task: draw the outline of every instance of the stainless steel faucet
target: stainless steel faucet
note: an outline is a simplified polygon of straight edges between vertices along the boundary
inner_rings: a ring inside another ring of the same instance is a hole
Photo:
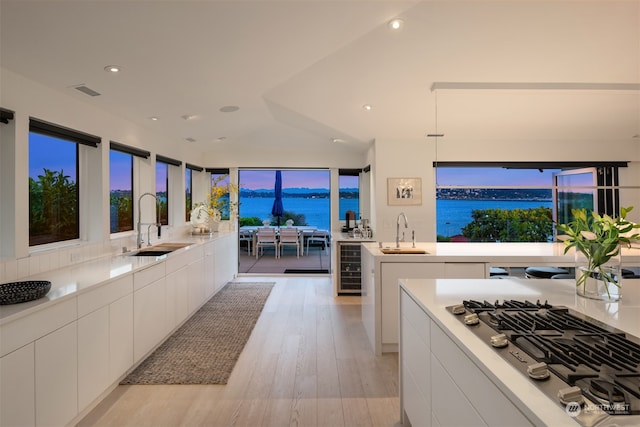
[[[148,225],[148,231],[147,242],[150,247],[150,227],[153,225],[160,227],[158,220],[157,209],[156,212],[156,223],[147,223],[143,224],[141,221],[141,201],[144,196],[152,196],[157,202],[157,197],[152,193],[146,192],[141,195],[138,200],[138,211],[137,234],[137,247],[139,250],[142,246],[143,241],[142,236],[142,225]]]
[[[408,221],[406,215],[402,212],[398,215],[397,219],[396,238],[396,248],[400,248],[400,236],[399,238],[400,232],[400,217],[404,217],[404,227],[408,229]],[[402,240],[404,241],[404,236]]]

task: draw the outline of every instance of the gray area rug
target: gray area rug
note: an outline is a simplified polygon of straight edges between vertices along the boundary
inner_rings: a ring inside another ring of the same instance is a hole
[[[274,285],[272,282],[248,283],[230,282],[207,302],[183,325],[121,382],[121,384],[226,384],[231,373],[261,313],[265,303]]]

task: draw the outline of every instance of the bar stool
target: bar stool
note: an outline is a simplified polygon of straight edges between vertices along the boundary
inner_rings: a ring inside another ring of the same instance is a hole
[[[547,279],[560,274],[569,274],[568,270],[563,268],[544,266],[538,266],[536,267],[527,267],[525,270],[525,277],[532,279]]]

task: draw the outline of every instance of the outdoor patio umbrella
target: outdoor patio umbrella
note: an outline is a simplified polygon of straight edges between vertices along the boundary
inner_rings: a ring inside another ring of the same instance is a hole
[[[277,226],[280,227],[280,220],[284,213],[283,205],[282,200],[282,179],[280,170],[276,170],[275,175],[274,197],[274,201],[271,213],[275,217],[277,217]]]

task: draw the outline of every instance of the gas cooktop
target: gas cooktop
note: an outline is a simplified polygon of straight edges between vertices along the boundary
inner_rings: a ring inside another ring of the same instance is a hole
[[[500,354],[502,358],[525,375],[550,398],[565,408],[567,414],[584,426],[591,426],[608,421],[619,424],[640,425],[640,339],[566,307],[553,306],[548,303],[510,300],[491,302],[470,300],[446,309],[452,313],[472,331]]]

